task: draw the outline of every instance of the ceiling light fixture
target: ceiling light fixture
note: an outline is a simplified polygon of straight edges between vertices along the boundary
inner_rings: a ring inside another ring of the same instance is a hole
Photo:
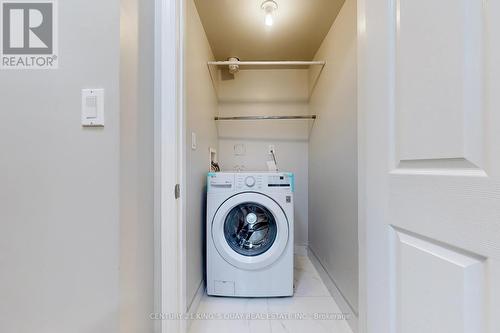
[[[265,22],[266,26],[272,26],[273,24],[273,13],[278,9],[278,5],[275,1],[271,0],[267,0],[262,3],[261,7],[265,12]]]

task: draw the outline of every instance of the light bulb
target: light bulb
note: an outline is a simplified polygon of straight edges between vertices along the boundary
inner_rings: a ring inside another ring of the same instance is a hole
[[[269,27],[273,25],[274,21],[273,16],[274,11],[276,11],[278,7],[277,3],[273,0],[266,0],[262,3],[261,8],[264,10],[265,14],[265,25]]]
[[[266,26],[272,26],[273,24],[273,17],[271,12],[268,12],[265,17],[265,22]]]

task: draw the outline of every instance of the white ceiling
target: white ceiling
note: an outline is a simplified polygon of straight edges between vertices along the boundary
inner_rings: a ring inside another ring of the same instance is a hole
[[[214,54],[217,60],[224,60],[234,55],[242,60],[312,60],[321,43],[325,37],[345,0],[276,0],[279,7],[274,16],[274,24],[270,28],[264,24],[265,14],[261,7],[263,0],[194,0]]]

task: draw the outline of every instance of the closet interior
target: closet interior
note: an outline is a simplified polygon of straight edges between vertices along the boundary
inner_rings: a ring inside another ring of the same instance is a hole
[[[185,212],[187,257],[186,278],[188,309],[198,305],[197,295],[204,288],[206,257],[206,193],[208,172],[223,171],[237,172],[270,171],[268,162],[274,162],[279,170],[293,173],[295,181],[294,246],[296,255],[307,255],[318,271],[323,282],[343,313],[349,314],[349,323],[353,331],[357,331],[358,299],[358,214],[357,167],[358,163],[357,140],[357,39],[356,0],[276,0],[277,7],[269,14],[262,1],[246,0],[186,0],[184,29],[184,73],[185,163],[186,197]]]

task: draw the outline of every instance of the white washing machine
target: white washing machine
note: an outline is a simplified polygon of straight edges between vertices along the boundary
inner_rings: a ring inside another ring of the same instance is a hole
[[[293,208],[294,176],[290,173],[209,173],[207,184],[207,295],[242,297],[276,297],[293,295],[293,258],[294,238],[293,233],[294,221]]]

